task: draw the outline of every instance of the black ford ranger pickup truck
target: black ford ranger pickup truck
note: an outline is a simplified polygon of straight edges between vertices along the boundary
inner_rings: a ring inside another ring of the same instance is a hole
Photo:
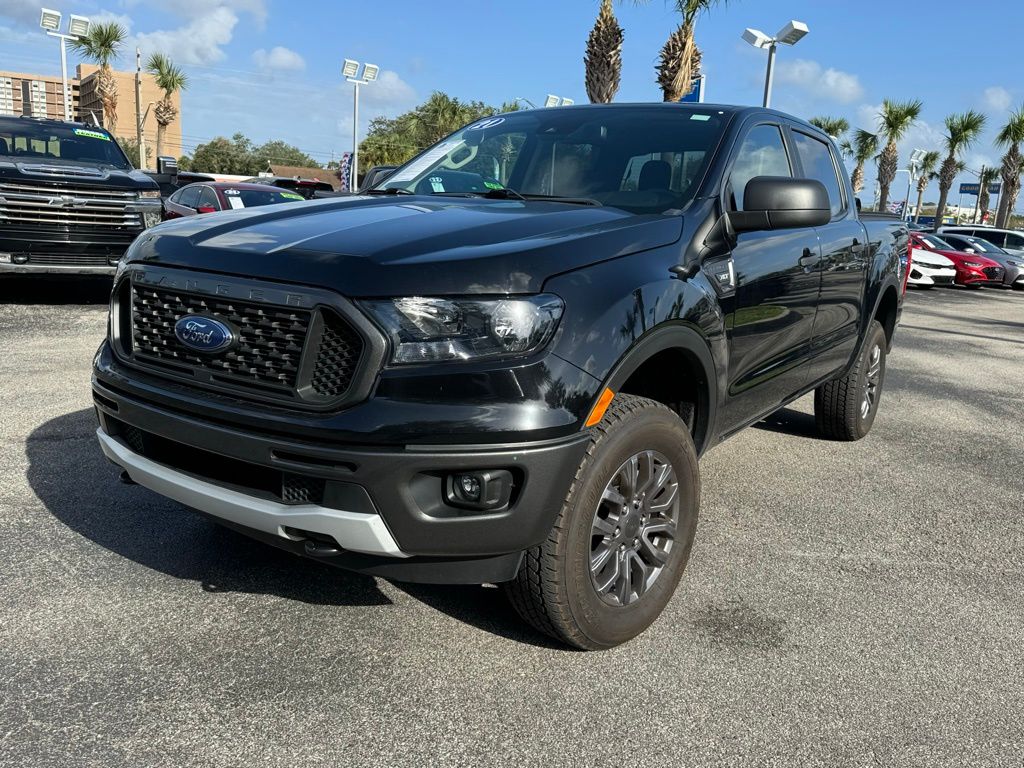
[[[668,603],[687,562],[695,535],[700,487],[698,455],[811,390],[819,428],[839,441],[861,439],[873,426],[902,299],[900,256],[908,251],[906,227],[895,217],[861,217],[837,148],[821,130],[779,112],[725,106],[660,104],[579,106],[518,112],[479,120],[422,153],[365,195],[195,217],[157,226],[135,241],[115,277],[108,338],[96,354],[93,384],[102,451],[133,481],[269,543],[348,569],[397,580],[443,583],[502,583],[519,614],[538,629],[579,648],[598,649],[624,642],[646,628]]]
[[[80,123],[25,117],[0,117],[0,276],[15,274],[75,275],[86,274],[114,275],[117,264],[134,238],[149,226],[160,223],[162,210],[159,187],[150,177],[134,169],[118,144],[105,129]]]

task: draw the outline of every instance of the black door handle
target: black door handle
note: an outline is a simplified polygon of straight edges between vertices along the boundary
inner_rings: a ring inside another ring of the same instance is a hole
[[[808,267],[816,265],[820,260],[820,256],[811,252],[810,248],[805,248],[803,254],[799,259],[799,264],[804,267]]]
[[[862,253],[866,249],[866,245],[860,243],[855,239],[851,247],[851,253],[855,255]]]

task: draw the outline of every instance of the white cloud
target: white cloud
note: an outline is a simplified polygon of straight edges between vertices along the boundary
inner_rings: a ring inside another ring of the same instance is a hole
[[[1008,90],[1000,86],[991,86],[984,90],[982,96],[982,101],[985,107],[993,111],[1002,113],[1008,110],[1012,103],[1012,97]]]
[[[792,85],[806,91],[815,97],[840,103],[851,103],[863,97],[864,90],[857,76],[834,68],[825,69],[816,61],[801,59],[790,61],[784,61],[777,65],[775,78],[777,83]]]
[[[416,98],[415,90],[394,71],[385,70],[380,73],[377,81],[361,88],[360,93],[361,106],[366,105],[371,111],[376,110],[374,116],[384,113],[390,113],[397,109],[407,109],[414,106]]]
[[[37,25],[40,18],[41,3],[34,0],[4,0],[0,5],[0,17],[6,17],[20,24],[29,25]]]
[[[162,30],[136,35],[131,42],[133,47],[137,45],[144,53],[161,52],[184,64],[207,65],[220,61],[226,57],[221,48],[231,41],[234,29],[239,19],[235,12],[226,6],[214,7],[185,25],[174,30]]]
[[[275,46],[269,52],[262,48],[255,51],[252,55],[253,60],[261,70],[299,71],[305,69],[305,61],[301,55],[290,49],[280,46]]]

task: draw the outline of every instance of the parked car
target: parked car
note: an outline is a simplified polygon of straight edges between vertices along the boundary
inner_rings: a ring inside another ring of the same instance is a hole
[[[948,232],[944,229],[940,229],[937,235],[961,252],[983,255],[987,258],[998,263],[1003,269],[1002,286],[1024,289],[1024,257],[1012,254],[984,239],[977,237]]]
[[[910,251],[910,265],[907,283],[909,285],[925,288],[930,288],[937,285],[942,286],[949,286],[955,283],[957,272],[953,261],[949,258],[938,253],[920,248],[916,248],[912,245]]]
[[[276,176],[259,176],[246,179],[246,183],[272,186],[299,194],[302,198],[308,200],[314,198],[318,192],[332,193],[334,189],[330,183],[315,179],[311,179]]]
[[[182,187],[164,202],[164,216],[165,220],[226,210],[232,210],[300,201],[305,200],[302,196],[292,191],[259,184],[250,184],[242,182],[199,182]]]
[[[112,135],[104,129],[82,123],[26,117],[0,117],[0,277],[13,274],[112,275],[120,258],[138,234],[161,220],[160,192],[157,183],[140,171],[136,171]]]
[[[670,104],[554,107],[487,117],[456,132],[397,170],[370,194],[238,217],[198,217],[169,223],[135,244],[114,286],[109,337],[95,356],[93,382],[102,452],[136,482],[264,541],[331,564],[391,579],[441,583],[502,583],[519,614],[539,630],[579,648],[606,648],[629,640],[656,619],[676,589],[693,545],[699,499],[698,455],[810,391],[820,433],[840,441],[864,438],[876,418],[903,294],[898,260],[908,249],[907,228],[897,217],[859,213],[840,153],[829,136],[802,120],[762,108]],[[466,192],[465,173],[496,180]]]
[[[978,254],[959,251],[954,246],[933,234],[910,232],[911,249],[916,262],[918,251],[940,255],[952,261],[956,272],[955,282],[959,285],[977,288],[987,285],[996,286],[1002,285],[1005,270],[999,263]]]
[[[993,244],[1014,255],[1024,256],[1024,232],[1010,229],[1002,229],[978,225],[974,226],[962,226],[950,226],[942,227],[940,234],[956,234],[977,237]]]

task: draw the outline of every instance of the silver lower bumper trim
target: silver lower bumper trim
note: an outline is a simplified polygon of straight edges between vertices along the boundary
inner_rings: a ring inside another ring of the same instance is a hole
[[[126,470],[133,481],[157,493],[216,517],[291,540],[300,540],[284,532],[284,527],[298,528],[331,536],[347,551],[401,558],[409,557],[399,547],[379,515],[350,512],[313,505],[288,505],[247,495],[200,480],[157,463],[135,453],[122,443],[99,429],[97,434],[102,450],[106,457]]]

